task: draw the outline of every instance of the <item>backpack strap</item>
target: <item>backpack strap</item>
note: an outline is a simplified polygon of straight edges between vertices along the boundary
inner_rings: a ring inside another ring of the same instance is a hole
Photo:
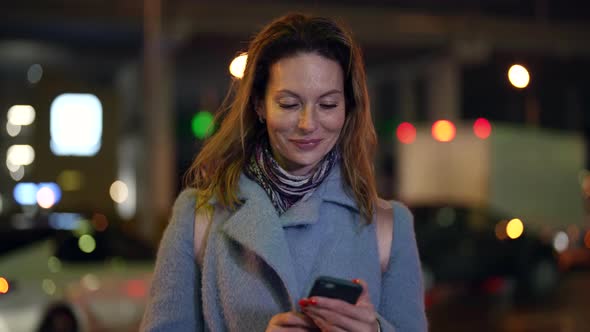
[[[376,205],[376,232],[378,245],[378,249],[381,271],[383,274],[387,270],[390,258],[393,238],[393,224],[394,220],[393,215],[393,208],[391,202],[389,202],[379,198]]]
[[[196,261],[198,264],[198,266],[202,268],[204,259],[205,250],[208,239],[208,235],[210,228],[211,224],[212,212],[212,208],[207,207],[203,207],[195,211],[194,230],[194,253]]]

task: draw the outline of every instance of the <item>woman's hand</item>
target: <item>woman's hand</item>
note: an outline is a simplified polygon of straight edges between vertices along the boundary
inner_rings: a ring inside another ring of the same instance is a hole
[[[285,313],[280,313],[272,317],[267,326],[266,332],[288,332],[304,332],[317,330],[317,327],[310,318],[304,315],[299,313],[289,312],[283,312]]]
[[[355,305],[350,304],[345,301],[323,297],[314,297],[300,301],[303,313],[310,317],[317,326],[323,331],[334,331],[375,332],[379,330],[376,312],[370,298],[367,285],[363,280],[355,279],[354,281],[363,287],[362,293]]]

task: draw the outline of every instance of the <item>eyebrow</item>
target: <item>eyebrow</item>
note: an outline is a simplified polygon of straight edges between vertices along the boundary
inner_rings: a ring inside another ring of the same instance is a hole
[[[319,96],[320,98],[333,94],[343,94],[342,91],[337,89],[333,89],[326,92]],[[282,89],[275,92],[278,94],[279,93],[286,93],[297,97],[300,98],[300,96],[296,93],[290,90],[286,89]]]

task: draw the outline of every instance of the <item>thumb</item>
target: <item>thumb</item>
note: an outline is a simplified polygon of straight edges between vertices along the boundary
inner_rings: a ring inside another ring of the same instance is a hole
[[[362,279],[352,279],[353,282],[362,286],[362,292],[357,301],[356,305],[363,304],[371,304],[370,295],[368,289],[368,284]]]

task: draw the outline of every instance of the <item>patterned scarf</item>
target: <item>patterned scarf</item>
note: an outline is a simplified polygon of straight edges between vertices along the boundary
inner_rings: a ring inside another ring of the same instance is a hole
[[[332,149],[318,164],[312,172],[308,175],[299,176],[290,174],[278,165],[272,155],[268,141],[266,139],[256,145],[253,153],[245,168],[245,174],[260,185],[268,195],[272,203],[280,215],[302,198],[306,198],[310,196],[317,187],[327,176],[332,168],[339,159],[339,154],[336,149]]]

